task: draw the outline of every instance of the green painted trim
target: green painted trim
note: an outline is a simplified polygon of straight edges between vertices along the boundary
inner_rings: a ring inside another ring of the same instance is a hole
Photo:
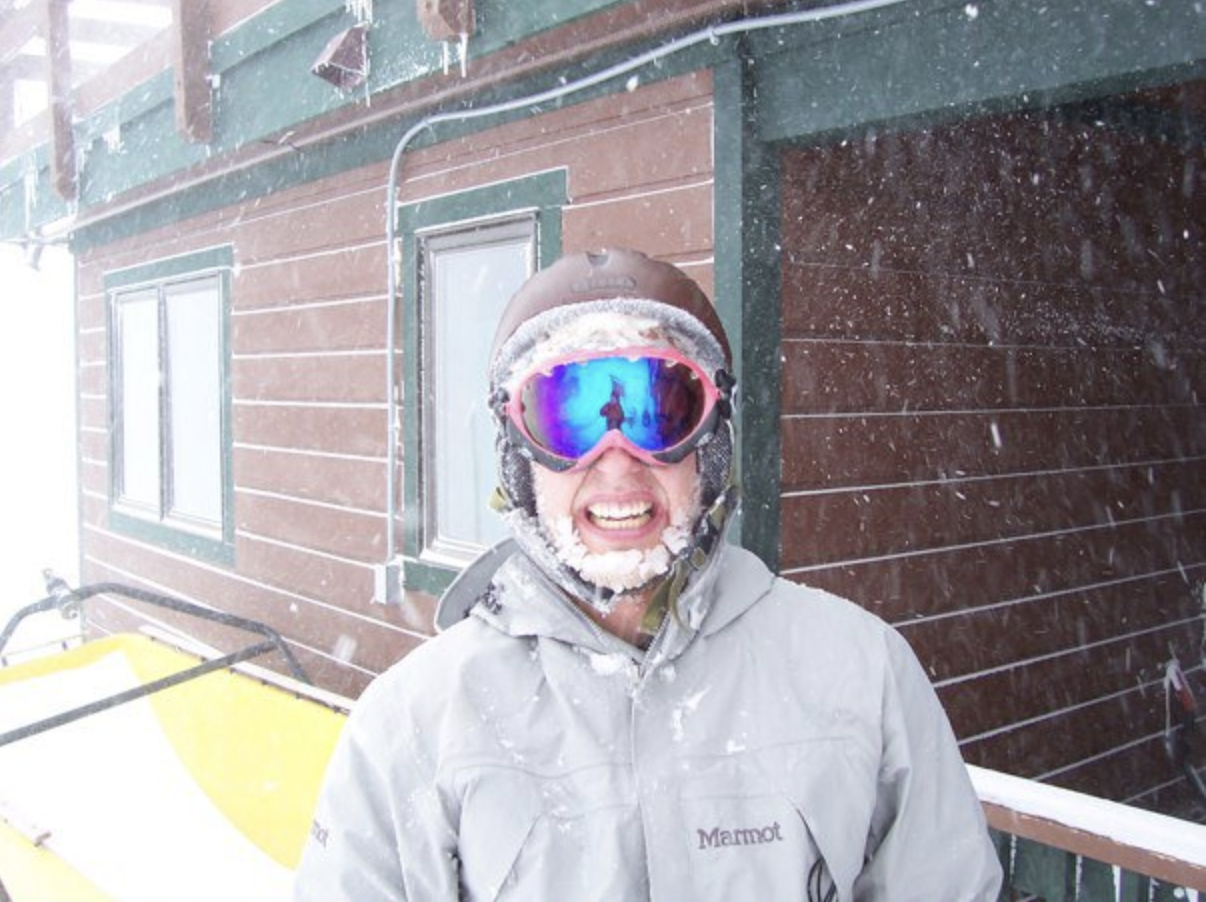
[[[121,511],[116,505],[116,487],[111,478],[116,473],[112,443],[109,449],[109,471],[108,524],[112,531],[128,535],[175,552],[223,566],[233,566],[235,562],[235,519],[233,457],[233,400],[229,389],[231,376],[231,270],[234,258],[233,246],[224,245],[188,254],[159,260],[105,273],[102,279],[108,308],[108,332],[113,331],[112,293],[141,286],[164,286],[172,283],[215,273],[219,274],[222,298],[222,364],[221,381],[225,389],[222,401],[221,434],[223,486],[221,539],[203,536],[167,522],[149,520]],[[108,388],[110,400],[118,393],[112,382]],[[116,416],[116,404],[110,403],[110,420]],[[110,436],[116,435],[115,423],[111,422]],[[117,370],[110,361],[110,373]]]
[[[741,544],[762,558],[773,571],[780,561],[780,352],[781,322],[779,244],[779,155],[757,140],[754,127],[755,89],[749,66],[739,59],[718,67],[714,75],[715,134],[714,221],[717,225],[714,240],[716,303],[732,344],[738,385],[737,432],[737,465],[743,500],[737,531]]]
[[[1141,3],[1134,0],[1072,0],[1055,4],[1044,0],[980,0],[972,4],[919,0],[904,5],[809,27],[753,36],[750,43],[757,61],[759,92],[758,132],[764,141],[781,141],[807,136],[837,139],[870,125],[964,117],[968,107],[990,111],[1057,104],[1183,80],[1206,69],[1206,18],[1189,3]]]
[[[178,276],[196,276],[212,270],[232,267],[234,259],[233,245],[222,245],[210,249],[197,251],[176,257],[166,258],[105,273],[103,277],[103,285],[106,291],[146,283],[169,281]]]
[[[422,325],[419,315],[419,288],[417,279],[418,233],[463,222],[494,219],[529,211],[537,212],[538,269],[561,256],[561,212],[568,199],[567,172],[562,168],[522,178],[402,205],[398,212],[400,284],[399,310],[402,395],[409,400],[422,396]],[[419,466],[423,459],[422,438],[417,410],[403,417],[402,454],[403,463],[403,587],[439,595],[459,572],[454,568],[424,560],[423,518]],[[493,332],[496,323],[476,324]]]
[[[389,160],[402,133],[413,121],[391,120],[244,170],[223,174],[205,184],[144,205],[128,213],[77,231],[73,238],[76,249],[82,251],[218,209],[360,167]],[[590,71],[603,69],[627,53],[593,58],[589,65],[544,74],[541,78],[512,83],[499,90],[479,94],[474,105],[480,107],[508,98],[527,96]],[[727,53],[725,41],[718,48],[704,47],[689,51],[642,71],[643,84],[672,78],[711,64]],[[442,122],[436,134],[422,134],[411,144],[412,149],[450,140],[538,114],[541,110],[518,110],[508,114],[456,123]],[[626,81],[618,79],[568,97],[563,105],[573,105],[626,90]],[[645,47],[630,49],[634,54]]]
[[[213,539],[170,527],[163,523],[146,520],[119,511],[111,507],[108,513],[108,526],[111,531],[122,534],[188,557],[223,566],[233,566],[235,557],[233,541]]]
[[[280,0],[240,26],[214,39],[210,55],[210,67],[212,72],[223,73],[256,55],[329,17],[341,15],[346,17],[345,29],[354,23],[354,18],[345,12],[345,4],[340,0]]]

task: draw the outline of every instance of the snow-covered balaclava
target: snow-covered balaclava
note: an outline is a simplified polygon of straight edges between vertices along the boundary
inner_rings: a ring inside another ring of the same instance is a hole
[[[693,280],[673,266],[625,249],[568,256],[537,274],[520,289],[505,309],[494,344],[490,377],[492,407],[497,419],[501,509],[517,542],[527,556],[569,594],[605,613],[618,598],[675,576],[679,587],[708,561],[736,501],[732,481],[731,368],[727,338],[712,305]],[[672,525],[663,532],[661,544],[652,549],[593,554],[584,547],[570,521],[543,517],[533,480],[532,453],[508,426],[503,409],[518,380],[543,362],[578,353],[603,352],[622,348],[672,349],[696,363],[721,390],[720,415],[715,428],[695,447],[699,474],[697,497],[684,509],[671,512]]]

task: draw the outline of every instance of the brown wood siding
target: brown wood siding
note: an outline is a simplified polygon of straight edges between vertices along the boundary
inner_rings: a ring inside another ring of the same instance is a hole
[[[781,558],[786,575],[856,599],[898,626],[923,658],[972,762],[1146,805],[1177,808],[1167,788],[1178,778],[1164,751],[1164,665],[1172,654],[1199,669],[1203,613],[1193,591],[1206,572],[1206,437],[1201,405],[1206,377],[1200,322],[1206,261],[1201,252],[1206,204],[1190,150],[1165,136],[1069,110],[995,117],[909,132],[870,135],[835,146],[786,150],[783,157],[783,324]]]
[[[373,564],[385,560],[386,358],[385,164],[374,164],[89,251],[79,261],[82,471],[84,479],[84,579],[129,582],[261,619],[284,634],[320,684],[351,695],[430,633],[433,599],[410,592],[401,608],[372,604]],[[232,458],[236,531],[233,568],[200,561],[109,529],[108,342],[103,279],[107,272],[220,245],[233,246],[231,321]],[[570,199],[563,212],[562,245],[567,252],[614,243],[639,246],[681,264],[706,285],[711,285],[711,82],[701,72],[412,151],[405,162],[401,199],[408,202],[559,169],[567,173]],[[91,621],[98,631],[135,628],[143,617],[168,623],[174,619],[132,603],[107,600],[92,604]],[[200,636],[225,647],[233,638],[203,627]]]

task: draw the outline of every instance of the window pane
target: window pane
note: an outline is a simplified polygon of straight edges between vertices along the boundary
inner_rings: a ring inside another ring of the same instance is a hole
[[[429,391],[428,445],[425,501],[433,534],[428,543],[466,558],[507,535],[500,518],[487,504],[497,483],[494,446],[494,427],[487,403],[488,385],[487,366],[494,328],[504,304],[530,273],[534,254],[534,223],[527,221],[493,230],[482,230],[431,241],[429,248],[428,334],[433,337],[430,358],[434,365],[425,375]]]
[[[168,287],[166,295],[168,365],[168,403],[170,463],[170,490],[169,515],[220,526],[222,522],[223,477],[222,472],[222,324],[220,279],[214,276]]]
[[[120,296],[117,302],[117,342],[119,351],[117,411],[119,456],[118,495],[122,502],[150,510],[158,517],[160,501],[160,474],[159,437],[160,433],[158,323],[157,291],[153,289]]]

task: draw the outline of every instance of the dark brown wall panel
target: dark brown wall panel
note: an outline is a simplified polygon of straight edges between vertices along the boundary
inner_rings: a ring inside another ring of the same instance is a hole
[[[240,268],[233,282],[232,294],[236,311],[254,310],[265,307],[366,296],[383,296],[387,289],[385,248],[383,241],[371,244],[349,247],[338,245],[328,251],[289,258],[279,258],[271,262]]]
[[[235,354],[275,353],[366,349],[382,347],[386,324],[386,304],[383,298],[278,309],[239,314],[231,319],[231,346]]]
[[[238,246],[241,260],[248,264],[258,264],[301,254],[328,251],[332,246],[366,244],[379,241],[385,229],[385,192],[379,184],[375,183],[344,194],[325,193],[317,198],[307,198],[303,192],[296,192],[295,202],[241,219],[233,231],[233,237]]]
[[[236,508],[237,528],[246,535],[272,538],[277,541],[366,563],[384,559],[384,523],[381,516],[287,499],[244,492],[240,494]]]
[[[789,341],[784,342],[783,413],[809,412],[967,410],[1169,404],[1187,404],[1206,391],[1206,373],[1197,354],[1171,368],[1154,366],[1149,352],[1128,348],[1022,347],[1006,348],[871,342]]]
[[[234,431],[238,441],[247,445],[316,451],[334,454],[360,455],[384,458],[386,447],[386,419],[384,405],[379,409],[368,407],[345,407],[236,403],[233,410]]]
[[[664,192],[585,206],[568,206],[563,215],[563,242],[566,248],[587,249],[620,246],[636,247],[656,257],[706,253],[711,247],[712,188],[709,182]]]
[[[902,624],[916,618],[961,612],[992,604],[1152,574],[1179,573],[1189,589],[1195,579],[1185,564],[1206,558],[1206,518],[1200,512],[1192,517],[1170,517],[1134,523],[1110,524],[1069,533],[1016,538],[976,545],[928,548],[913,552],[877,555],[861,560],[806,568],[787,574],[798,581],[857,598],[892,622]],[[810,545],[819,547],[823,537],[813,536]]]
[[[1128,113],[1143,106],[1131,98],[1112,98],[1122,115],[1099,115],[1101,106],[990,116],[916,130],[870,134],[832,146],[785,150],[783,157],[782,439],[781,560],[787,576],[855,598],[899,626],[936,680],[948,711],[972,761],[1119,797],[1107,781],[1125,774],[1123,797],[1154,797],[1170,775],[1138,750],[1152,736],[1164,665],[1174,655],[1187,667],[1200,667],[1202,612],[1196,587],[1206,576],[1206,343],[1200,329],[1206,257],[1201,253],[1206,200],[1193,178],[1201,139],[1177,139]]]
[[[782,428],[784,455],[782,487],[787,492],[843,486],[889,485],[920,479],[948,479],[957,482],[961,474],[1010,474],[1040,471],[1054,466],[1063,471],[1095,467],[1108,460],[1113,465],[1163,463],[1206,456],[1206,424],[1196,408],[1188,407],[1133,407],[1086,410],[1076,408],[1036,411],[978,411],[920,414],[809,416],[784,418]]]
[[[929,673],[939,683],[1033,659],[1107,641],[1122,632],[1139,633],[1195,617],[1192,590],[1180,572],[1170,571],[1127,578],[1063,593],[969,608],[963,615],[898,622],[897,626],[916,651],[930,662]]]
[[[107,563],[90,562],[87,577],[90,582],[121,582],[207,604],[264,622],[281,632],[293,646],[331,653],[338,644],[347,649],[349,639],[354,645],[353,661],[367,668],[380,669],[398,658],[402,649],[421,635],[400,608],[375,605],[353,614],[336,606],[319,607],[302,597],[238,578],[212,568],[183,566],[166,556],[147,555],[134,544],[120,539],[108,538],[98,541],[97,548],[104,551]],[[124,605],[185,626],[193,620],[171,619],[157,610],[124,600]],[[131,568],[138,568],[141,576],[131,579]],[[162,586],[175,584],[169,591]]]
[[[1181,511],[1206,510],[1206,472],[1196,463],[1173,463],[1111,468],[1107,470],[1035,473],[1013,477],[871,489],[855,492],[785,497],[782,502],[782,564],[785,568],[868,557],[877,554],[989,541],[1178,515]],[[807,544],[810,536],[825,535],[823,555]]]
[[[1164,676],[1162,664],[1173,650],[1179,649],[1182,654],[1195,648],[1195,624],[1181,623],[1132,635],[1124,635],[1113,641],[1071,650],[1064,654],[1027,662],[938,687],[938,693],[961,736],[970,737],[1048,716],[1053,712],[1080,706],[1132,689],[1139,683],[1158,681]],[[1136,729],[1143,735],[1142,725],[1126,725],[1118,731],[1133,738]]]
[[[248,357],[235,360],[233,367],[232,392],[236,402],[245,400],[340,403],[384,403],[385,387],[385,356],[383,352],[373,353],[365,352],[312,356]]]
[[[385,466],[384,461],[287,453],[266,449],[240,448],[234,451],[234,476],[237,489],[250,489],[336,505],[384,513]]]

